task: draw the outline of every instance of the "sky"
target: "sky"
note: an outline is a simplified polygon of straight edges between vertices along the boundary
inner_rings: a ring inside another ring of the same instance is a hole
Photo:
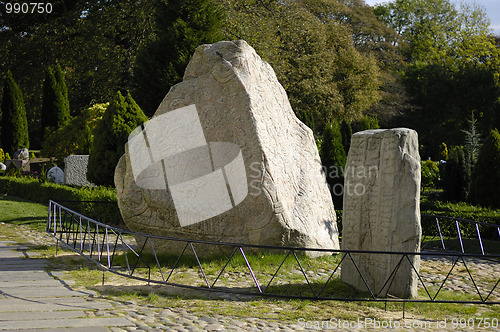
[[[491,23],[491,27],[495,35],[500,35],[500,0],[475,0],[476,3],[484,7],[489,18]],[[388,0],[365,0],[366,3],[372,6],[379,3],[391,2]],[[461,1],[459,0],[450,0],[455,3],[458,7]]]

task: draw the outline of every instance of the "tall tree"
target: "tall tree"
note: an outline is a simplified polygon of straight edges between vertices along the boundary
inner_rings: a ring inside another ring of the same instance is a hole
[[[104,1],[96,0],[52,0],[52,13],[36,14],[10,14],[0,13],[0,65],[0,72],[5,73],[9,67],[23,89],[32,144],[35,147],[40,148],[41,127],[40,122],[42,99],[42,85],[45,68],[56,65],[55,58],[65,71],[72,115],[78,115],[81,110],[92,104],[109,101],[117,90],[130,88],[130,81],[132,73],[132,66],[139,46],[150,32],[151,0],[139,0],[135,1],[123,0]]]
[[[294,111],[303,122],[314,126],[316,136],[321,137],[326,124],[335,119],[354,120],[360,118],[365,111],[379,100],[380,72],[375,55],[371,53],[369,43],[363,44],[362,29],[357,29],[355,35],[348,23],[355,10],[349,11],[347,5],[337,0],[269,1],[257,1],[247,0],[241,1],[227,0],[223,2],[227,12],[226,35],[233,39],[242,38],[248,41],[266,61],[270,63],[276,72],[278,79],[287,92]]]
[[[500,208],[500,197],[497,193],[500,185],[500,135],[497,129],[493,129],[489,134],[480,150],[477,162],[473,171],[471,189],[471,198],[473,202],[486,206]]]
[[[375,10],[379,18],[395,29],[402,36],[398,43],[398,48],[410,64],[404,74],[404,83],[411,97],[411,101],[414,106],[407,114],[405,125],[415,129],[420,133],[420,139],[425,148],[423,154],[434,159],[439,158],[439,146],[443,141],[449,145],[463,145],[461,132],[468,127],[466,120],[474,109],[478,115],[479,129],[488,132],[497,120],[500,109],[499,99],[500,95],[500,48],[496,47],[494,38],[490,35],[489,20],[483,8],[473,3],[464,3],[458,8],[449,0],[397,0],[380,6]]]
[[[344,148],[346,156],[347,156],[350,148],[351,140],[353,133],[352,127],[350,123],[344,120],[341,123],[340,127],[340,131],[342,136],[342,144]]]
[[[339,210],[343,209],[344,181],[344,172],[346,161],[346,154],[342,142],[342,136],[340,130],[339,125],[335,123],[330,123],[325,126],[323,137],[323,141],[321,147],[321,159],[323,167],[330,190],[335,208]]]
[[[152,115],[171,86],[181,81],[186,67],[196,48],[202,44],[215,42],[222,39],[223,11],[214,0],[154,0],[154,31],[146,45],[141,49],[137,57],[134,69],[134,89],[133,93],[139,104],[148,115]]]
[[[90,152],[87,173],[88,180],[98,185],[106,185],[110,186],[114,185],[114,174],[115,168],[120,158],[125,152],[124,146],[128,139],[129,134],[138,126],[143,123],[148,119],[129,93],[125,97],[118,91],[113,99],[110,103],[105,112],[102,119],[98,122],[95,131],[93,145]]]
[[[43,88],[41,119],[42,133],[45,135],[46,130],[50,132],[59,129],[68,123],[70,119],[70,110],[68,96],[68,92],[63,72],[59,64],[55,68],[47,67]]]
[[[5,151],[11,154],[17,150],[23,148],[29,148],[29,141],[28,128],[24,101],[22,93],[18,86],[14,80],[12,74],[9,69],[4,82],[3,93],[1,108],[1,143]]]

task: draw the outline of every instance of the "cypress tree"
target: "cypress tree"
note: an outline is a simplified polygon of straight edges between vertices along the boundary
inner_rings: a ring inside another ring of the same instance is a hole
[[[344,178],[343,173],[346,162],[346,156],[344,148],[342,144],[342,136],[338,125],[334,123],[328,123],[325,127],[323,134],[323,140],[321,148],[321,158],[323,167],[326,172],[327,183],[328,183],[334,204],[335,209],[339,210],[343,208]]]
[[[202,44],[212,43],[222,39],[222,28],[223,12],[215,0],[154,0],[154,23],[155,37],[145,47],[140,50],[136,59],[133,78],[134,90],[134,96],[147,115],[151,116],[158,106],[171,86],[182,81],[185,69],[196,48]]]
[[[60,98],[58,101],[58,126],[59,128],[63,126],[69,122],[70,116],[70,108],[68,94],[68,89],[65,80],[64,72],[62,70],[61,66],[58,64],[56,67],[54,72],[57,85],[58,97],[60,94]]]
[[[346,156],[348,154],[350,148],[351,138],[353,133],[352,128],[350,123],[345,120],[343,120],[341,124],[340,129],[342,137],[342,144],[344,148]]]
[[[68,90],[65,81],[63,72],[60,66],[58,64],[55,69],[50,67],[46,70],[43,88],[43,97],[41,114],[42,140],[46,130],[53,131],[64,126],[69,122],[70,116],[70,110],[68,96]]]
[[[23,148],[29,148],[29,140],[28,129],[25,106],[22,92],[14,80],[12,74],[9,70],[5,79],[1,107],[2,116],[1,123],[1,144],[6,152],[14,153],[17,150]]]
[[[444,169],[443,189],[446,199],[450,201],[465,201],[469,190],[470,182],[470,172],[468,171],[469,165],[467,161],[466,155],[462,146],[455,146],[450,149],[447,162]]]
[[[125,98],[119,91],[110,103],[104,114],[103,118],[98,122],[95,132],[93,145],[90,152],[87,174],[88,180],[98,185],[114,185],[114,174],[115,168],[120,158],[125,153],[125,143],[127,142],[129,134],[138,126],[148,120],[144,113],[128,93]]]
[[[496,208],[500,208],[500,197],[498,194],[498,189],[500,186],[500,134],[497,129],[493,129],[490,133],[479,151],[478,159],[473,170],[470,197],[473,202],[482,205]]]

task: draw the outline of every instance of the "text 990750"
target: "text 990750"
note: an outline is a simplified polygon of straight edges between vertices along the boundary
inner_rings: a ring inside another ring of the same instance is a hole
[[[5,12],[8,14],[49,14],[53,11],[53,7],[51,3],[26,2],[21,3],[19,2],[13,3],[9,2],[5,4]]]

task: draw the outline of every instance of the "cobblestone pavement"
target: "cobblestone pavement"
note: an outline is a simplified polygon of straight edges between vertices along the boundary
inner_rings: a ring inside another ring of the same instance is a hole
[[[106,303],[101,307],[82,309],[86,319],[115,319],[114,324],[107,325],[107,329],[113,331],[290,331],[339,329],[348,331],[375,330],[428,331],[477,330],[477,326],[469,328],[458,321],[453,321],[456,317],[445,317],[438,321],[427,320],[423,317],[402,319],[400,312],[390,314],[385,318],[378,321],[370,318],[360,318],[360,321],[340,321],[331,320],[318,322],[302,320],[295,322],[286,322],[278,320],[267,320],[249,317],[245,318],[211,314],[197,312],[188,308],[159,308],[133,300],[127,301],[108,297],[104,299],[90,291],[85,295],[81,295],[90,303]],[[443,280],[435,275],[446,275],[451,267],[452,262],[444,259],[431,259],[422,261],[421,270],[425,282],[430,284],[435,283],[437,288]],[[55,240],[46,234],[34,231],[22,226],[16,226],[19,230],[18,234],[27,239],[21,248],[26,256],[32,257],[33,253],[29,249],[30,245],[55,245]],[[464,290],[472,294],[478,294],[467,278],[464,273],[465,266],[458,264],[450,276],[450,282],[446,283],[444,289],[455,291]],[[499,276],[498,266],[492,263],[472,261],[467,261],[467,266],[473,275],[484,276],[490,276],[490,283]],[[68,285],[73,284],[65,272],[51,272],[54,278],[63,280]],[[86,331],[90,329],[74,327],[72,331]],[[6,330],[2,325],[2,317],[0,312],[0,330]],[[488,331],[500,331],[500,327],[494,328],[489,327]],[[58,327],[42,331],[59,331]],[[5,225],[0,224],[0,232]],[[91,331],[101,331],[93,327]],[[498,296],[499,292],[495,291],[494,296]],[[320,271],[323,275],[329,271]],[[124,319],[119,325],[119,318]],[[483,290],[480,284],[478,289]],[[498,317],[500,321],[500,310]],[[237,300],[233,303],[238,304]]]

